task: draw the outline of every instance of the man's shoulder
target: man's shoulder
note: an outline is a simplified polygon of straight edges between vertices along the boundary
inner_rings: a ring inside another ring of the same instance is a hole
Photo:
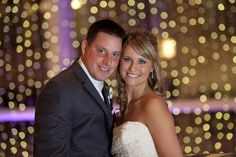
[[[46,80],[45,86],[47,86],[49,84],[56,84],[58,86],[66,86],[64,85],[68,86],[70,84],[74,84],[76,81],[76,83],[80,82],[76,75],[75,74],[74,70],[73,70],[72,66],[67,67],[69,68],[64,69],[57,74],[53,77],[47,81]]]

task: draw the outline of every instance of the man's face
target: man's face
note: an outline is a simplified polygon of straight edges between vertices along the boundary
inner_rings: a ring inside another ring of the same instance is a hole
[[[101,80],[102,81],[107,79],[114,71],[116,69],[119,62],[120,55],[122,46],[122,39],[118,37],[102,32],[99,32],[97,35],[95,40],[89,45],[87,41],[83,41],[82,46],[82,60],[89,72],[92,77],[97,80]]]

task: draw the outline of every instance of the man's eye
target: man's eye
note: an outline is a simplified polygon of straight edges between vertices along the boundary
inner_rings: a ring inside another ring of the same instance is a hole
[[[146,61],[142,59],[140,59],[139,62],[139,64],[146,64]]]
[[[119,57],[120,56],[119,52],[114,52],[111,54],[115,57]]]
[[[105,51],[104,49],[98,49],[98,52],[102,54],[106,52]]]

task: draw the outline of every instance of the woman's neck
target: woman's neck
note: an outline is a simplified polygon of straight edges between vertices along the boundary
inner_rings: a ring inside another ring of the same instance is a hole
[[[132,102],[138,99],[144,95],[148,92],[152,90],[151,89],[148,85],[147,83],[145,86],[140,86],[142,87],[138,86],[132,87],[128,86],[126,87],[127,101],[128,105],[131,101]]]

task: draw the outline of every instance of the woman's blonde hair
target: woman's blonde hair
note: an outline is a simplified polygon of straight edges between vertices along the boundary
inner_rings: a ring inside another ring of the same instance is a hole
[[[153,67],[153,71],[149,74],[148,81],[149,86],[158,94],[164,96],[164,92],[161,78],[159,62],[158,51],[158,42],[157,37],[150,32],[145,29],[139,28],[137,28],[127,33],[124,39],[123,46],[123,50],[128,45],[133,49],[140,55],[151,60]],[[127,101],[125,89],[124,85],[124,81],[122,79],[119,73],[119,66],[118,69],[117,75],[118,87],[118,101],[121,106],[123,112],[125,110]]]

